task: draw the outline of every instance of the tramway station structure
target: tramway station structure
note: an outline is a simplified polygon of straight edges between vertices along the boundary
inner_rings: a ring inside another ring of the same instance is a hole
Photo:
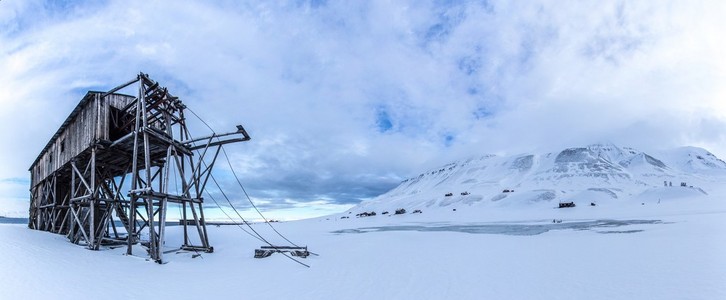
[[[180,207],[183,240],[178,250],[213,252],[213,247],[209,244],[203,207],[203,195],[222,145],[250,140],[249,136],[241,124],[232,132],[201,137],[191,137],[185,115],[186,106],[176,97],[146,74],[140,73],[134,79],[106,92],[89,92],[85,95],[42,150],[29,169],[31,175],[29,221],[29,228],[65,235],[71,242],[95,250],[104,245],[127,246],[127,255],[133,255],[134,248],[143,247],[154,262],[162,263],[165,243],[166,216],[170,204]],[[120,94],[121,90],[132,90],[136,95]]]

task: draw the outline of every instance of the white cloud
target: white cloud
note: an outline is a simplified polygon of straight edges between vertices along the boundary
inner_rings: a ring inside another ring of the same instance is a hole
[[[0,178],[27,178],[27,167],[86,90],[107,90],[144,70],[169,88],[220,132],[244,123],[254,140],[229,149],[251,190],[262,195],[260,199],[280,203],[285,197],[305,202],[331,198],[345,202],[369,196],[422,169],[464,156],[494,152],[521,152],[571,146],[605,139],[647,149],[687,144],[702,145],[726,158],[724,123],[726,119],[726,60],[720,59],[726,47],[725,5],[718,1],[691,3],[673,1],[541,3],[501,1],[481,2],[359,1],[355,2],[255,1],[209,3],[201,1],[178,3],[138,1],[90,1],[74,5],[50,5],[41,1],[5,1],[0,2],[0,87],[0,138],[7,144],[0,149]],[[196,124],[193,133],[201,134],[205,128]]]

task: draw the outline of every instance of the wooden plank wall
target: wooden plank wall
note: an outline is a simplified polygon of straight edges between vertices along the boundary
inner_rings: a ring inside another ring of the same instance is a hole
[[[42,153],[40,159],[31,168],[31,188],[66,164],[72,159],[91,147],[96,140],[108,140],[110,123],[109,110],[109,104],[120,109],[133,101],[134,97],[116,94],[101,98],[101,93],[95,92],[89,92],[84,98],[85,102],[77,110],[76,114],[59,134],[51,141],[51,145]]]

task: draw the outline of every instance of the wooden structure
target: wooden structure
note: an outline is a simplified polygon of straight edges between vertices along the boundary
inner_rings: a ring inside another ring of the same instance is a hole
[[[105,244],[125,244],[130,256],[135,245],[143,246],[153,261],[162,262],[167,205],[171,203],[179,204],[183,220],[193,219],[183,224],[184,239],[180,249],[211,252],[214,248],[209,245],[203,209],[203,193],[222,144],[250,140],[249,136],[241,125],[233,132],[197,138],[191,137],[186,122],[184,104],[145,74],[141,73],[132,80],[107,92],[88,92],[48,142],[30,168],[31,174],[29,228],[66,235],[72,243],[83,245],[94,250]],[[133,96],[116,93],[124,89],[132,89],[139,94]]]
[[[576,206],[574,202],[559,202],[559,207],[557,208],[567,208],[574,207]]]
[[[308,250],[307,246],[302,247],[296,246],[278,246],[270,245],[268,246],[262,246],[258,249],[255,250],[254,258],[265,258],[270,256],[274,253],[289,253],[290,255],[305,258],[312,254]]]

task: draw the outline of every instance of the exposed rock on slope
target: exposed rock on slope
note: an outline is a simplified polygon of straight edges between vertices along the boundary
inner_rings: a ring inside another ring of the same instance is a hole
[[[611,144],[594,144],[586,147],[568,148],[556,153],[528,154],[505,157],[490,155],[454,162],[405,180],[397,187],[382,195],[360,204],[351,210],[382,210],[455,207],[461,206],[546,205],[550,206],[559,201],[573,201],[582,204],[600,201],[624,201],[647,194],[669,195],[668,190],[657,192],[652,191],[659,188],[694,189],[700,194],[706,194],[709,186],[722,182],[726,176],[726,163],[703,148],[687,147],[651,154],[627,147],[621,147]],[[682,182],[686,182],[686,187],[681,187]]]

